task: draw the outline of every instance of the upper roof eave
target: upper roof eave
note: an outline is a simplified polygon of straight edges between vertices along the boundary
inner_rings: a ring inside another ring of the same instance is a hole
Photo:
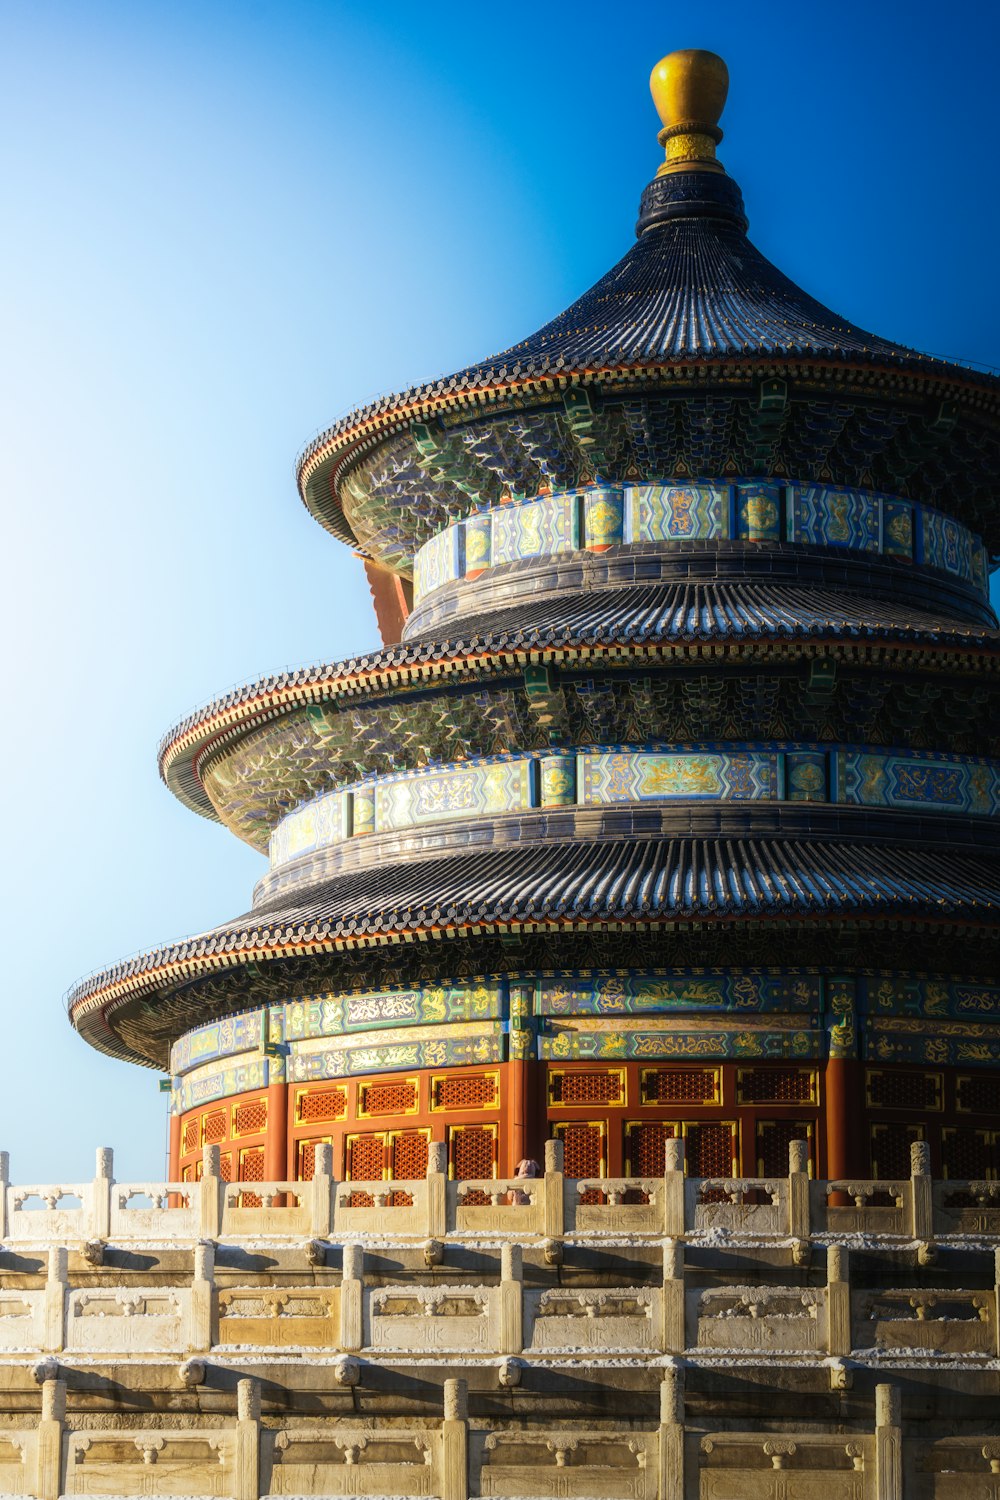
[[[493,365],[471,367],[468,371],[393,393],[350,411],[306,445],[296,461],[296,482],[302,502],[317,521],[348,546],[360,545],[344,514],[337,495],[337,483],[347,463],[420,420],[466,409],[478,415],[488,408],[500,409],[524,396],[549,397],[574,386],[598,384],[688,384],[692,379],[763,378],[779,375],[808,379],[836,376],[836,384],[856,387],[882,385],[896,392],[963,400],[989,417],[1000,418],[1000,375],[902,348],[892,360],[879,350],[866,358],[856,352],[820,356],[805,349],[733,351],[671,356],[670,360],[572,365],[563,360],[531,361],[517,374]],[[319,493],[316,480],[326,479]]]

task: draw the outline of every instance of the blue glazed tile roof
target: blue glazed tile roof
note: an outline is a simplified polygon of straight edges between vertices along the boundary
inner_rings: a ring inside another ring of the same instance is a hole
[[[676,219],[648,230],[613,268],[569,308],[534,333],[492,358],[464,369],[455,379],[472,382],[499,368],[539,361],[572,369],[734,355],[771,354],[912,364],[930,362],[928,357],[870,333],[834,313],[797,286],[762,255],[736,225],[713,219]]]

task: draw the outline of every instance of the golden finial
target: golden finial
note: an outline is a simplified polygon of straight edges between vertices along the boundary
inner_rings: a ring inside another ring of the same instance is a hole
[[[651,93],[663,126],[658,136],[658,142],[666,148],[666,159],[656,175],[685,170],[724,171],[714,155],[723,134],[717,123],[726,102],[729,79],[728,70],[722,58],[711,52],[698,49],[674,51],[656,64],[650,78]]]

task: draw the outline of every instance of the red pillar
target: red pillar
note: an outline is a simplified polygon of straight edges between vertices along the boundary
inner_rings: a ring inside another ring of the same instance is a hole
[[[825,1078],[826,1090],[825,1124],[826,1146],[826,1177],[833,1179],[866,1176],[867,1168],[863,1146],[864,1103],[862,1067],[858,1059],[831,1057],[827,1062]]]
[[[267,1125],[264,1147],[264,1176],[266,1181],[279,1181],[292,1180],[295,1171],[288,1160],[288,1084],[282,1081],[269,1084],[266,1095],[267,1101]]]
[[[169,1154],[168,1181],[175,1182],[180,1180],[180,1167],[179,1162],[181,1151],[181,1117],[179,1113],[172,1113],[169,1117]]]

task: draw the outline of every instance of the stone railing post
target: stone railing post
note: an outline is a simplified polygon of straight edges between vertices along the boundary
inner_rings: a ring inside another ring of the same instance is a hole
[[[685,1232],[685,1146],[682,1138],[669,1138],[665,1143],[664,1180],[664,1214],[663,1233],[669,1238],[682,1238]]]
[[[203,1173],[200,1185],[200,1232],[203,1238],[214,1240],[218,1239],[221,1233],[222,1221],[222,1193],[224,1185],[221,1179],[221,1166],[220,1149],[218,1145],[205,1145],[203,1149]]]
[[[358,1352],[363,1346],[364,1250],[359,1244],[347,1243],[343,1246],[342,1277],[340,1292],[340,1348],[346,1352]]]
[[[684,1244],[676,1239],[668,1239],[663,1245],[661,1348],[665,1354],[682,1354],[686,1345],[685,1328]]]
[[[44,1379],[42,1386],[41,1415],[36,1436],[36,1469],[34,1491],[39,1500],[56,1500],[63,1494],[62,1473],[62,1449],[66,1422],[67,1390],[66,1380],[60,1378]]]
[[[310,1192],[310,1234],[324,1240],[331,1232],[333,1187],[332,1176],[332,1146],[326,1143],[316,1145],[314,1149],[314,1168]]]
[[[805,1140],[791,1140],[789,1144],[788,1208],[789,1214],[789,1234],[794,1239],[808,1240],[810,1233],[810,1196],[808,1168],[809,1164],[809,1143]]]
[[[44,1330],[43,1349],[47,1352],[61,1352],[64,1348],[66,1298],[68,1283],[68,1249],[64,1246],[53,1246],[49,1251],[47,1275],[44,1299]]]
[[[261,1404],[259,1383],[254,1380],[246,1378],[237,1381],[237,1419],[234,1472],[234,1500],[259,1500],[259,1441]]]
[[[658,1433],[658,1473],[657,1500],[684,1500],[684,1374],[682,1369],[665,1369],[660,1386],[660,1417]]]
[[[469,1491],[468,1472],[468,1388],[466,1379],[447,1379],[444,1384],[444,1416],[441,1433],[441,1500],[468,1500]]]
[[[113,1185],[113,1149],[108,1147],[97,1148],[95,1176],[92,1187],[91,1220],[90,1234],[96,1239],[106,1240],[110,1237],[111,1213],[111,1196]]]
[[[544,1155],[544,1233],[546,1237],[562,1237],[564,1230],[564,1142],[553,1139],[545,1142]]]
[[[447,1174],[448,1166],[446,1142],[433,1142],[428,1145],[427,1180],[427,1215],[426,1232],[431,1238],[444,1237],[447,1233]]]
[[[994,1290],[995,1302],[994,1306],[995,1322],[995,1338],[997,1342],[996,1354],[1000,1354],[1000,1248],[994,1251]]]
[[[914,1141],[910,1145],[911,1172],[912,1235],[916,1239],[927,1241],[933,1239],[933,1214],[932,1181],[930,1174],[930,1148],[926,1141]]]
[[[845,1356],[849,1354],[852,1344],[849,1251],[843,1247],[831,1244],[827,1251],[827,1326],[828,1334],[827,1353],[833,1356]]]
[[[901,1401],[899,1388],[886,1384],[878,1384],[875,1389],[875,1500],[903,1500]]]
[[[523,1328],[522,1297],[523,1265],[522,1247],[518,1245],[502,1245],[501,1250],[501,1276],[499,1290],[499,1326],[497,1332],[497,1352],[503,1355],[520,1355],[523,1348]]]
[[[215,1291],[215,1245],[211,1242],[202,1242],[195,1245],[193,1276],[190,1294],[189,1314],[186,1343],[189,1352],[207,1352],[216,1340]]]
[[[0,1150],[0,1245],[4,1242],[9,1232],[8,1215],[9,1163],[9,1152]]]

